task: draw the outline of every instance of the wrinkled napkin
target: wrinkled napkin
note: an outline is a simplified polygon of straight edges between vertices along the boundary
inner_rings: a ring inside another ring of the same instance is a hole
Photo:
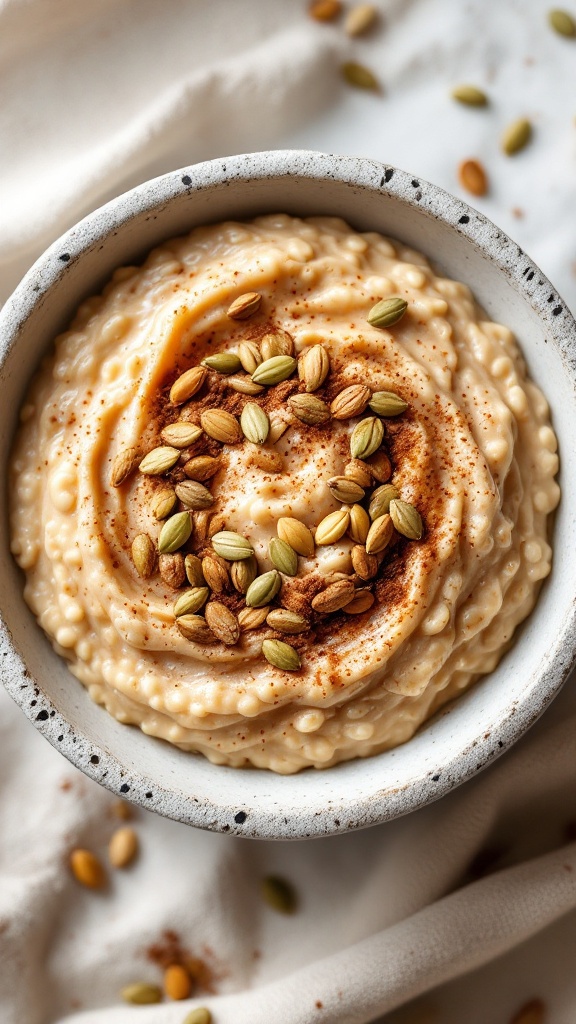
[[[576,1018],[576,973],[573,968],[576,912],[576,690],[573,678],[542,719],[519,744],[473,781],[419,813],[361,833],[303,843],[263,843],[201,832],[138,810],[133,819],[141,850],[132,868],[110,873],[109,886],[100,894],[83,889],[72,879],[67,862],[72,847],[87,846],[102,857],[117,822],[113,797],[76,771],[40,737],[3,691],[0,695],[0,1024],[181,1024],[190,1008],[209,1005],[215,1024],[469,1024],[506,1024],[524,1004],[540,1008],[547,1024],[572,1024]],[[459,192],[455,169],[462,158],[480,155],[490,172],[491,195],[476,202],[534,256],[574,308],[576,301],[574,88],[576,43],[556,36],[546,27],[546,4],[471,0],[390,0],[380,5],[380,25],[367,39],[349,40],[340,26],[313,22],[302,2],[237,0],[0,0],[0,295],[4,298],[43,248],[89,209],[151,175],[218,155],[274,147],[304,147],[376,157]],[[161,982],[161,964],[176,956],[194,957],[201,967],[198,986],[189,1001],[127,1007],[117,995],[122,987],[136,981]],[[536,133],[530,150],[511,161],[499,152],[498,137],[505,124],[519,116],[531,116]],[[297,913],[281,916],[260,899],[261,878],[274,873],[291,881],[298,896]],[[374,68],[384,86],[379,96],[356,92],[342,84],[338,67],[351,58]],[[486,87],[492,101],[486,111],[460,109],[447,98],[451,85],[464,79]]]

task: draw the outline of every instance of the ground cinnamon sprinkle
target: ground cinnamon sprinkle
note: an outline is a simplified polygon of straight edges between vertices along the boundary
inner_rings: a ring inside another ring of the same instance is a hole
[[[155,964],[164,970],[173,965],[183,966],[189,972],[193,985],[193,991],[215,994],[217,990],[217,983],[227,974],[218,963],[214,953],[209,947],[203,947],[201,957],[195,955],[183,944],[179,935],[175,930],[165,929],[158,941],[150,945],[144,952],[148,961]]]

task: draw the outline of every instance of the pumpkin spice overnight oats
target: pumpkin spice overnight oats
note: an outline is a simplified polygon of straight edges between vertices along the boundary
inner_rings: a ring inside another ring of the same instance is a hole
[[[526,377],[524,361],[508,328],[488,322],[465,285],[436,276],[424,256],[374,233],[357,234],[339,219],[274,216],[198,229],[153,251],[142,267],[120,267],[101,296],[87,300],[36,375],[24,405],[12,462],[12,551],[26,575],[25,599],[74,674],[115,718],[223,764],[257,766],[288,774],[307,766],[324,767],[401,744],[436,710],[496,666],[551,568],[546,519],[558,502],[556,442],[543,393]]]

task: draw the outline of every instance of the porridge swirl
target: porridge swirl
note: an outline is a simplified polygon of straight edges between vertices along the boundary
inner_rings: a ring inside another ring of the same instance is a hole
[[[517,344],[507,327],[489,322],[465,285],[437,276],[423,255],[374,233],[357,233],[338,218],[299,219],[277,215],[199,228],[154,250],[141,267],[120,267],[100,296],[87,299],[36,375],[27,396],[12,459],[12,552],[26,575],[25,599],[55,647],[93,698],[119,720],[221,764],[264,767],[284,774],[372,754],[406,741],[431,714],[496,666],[534,602],[552,563],[546,521],[558,502],[556,442],[545,397],[529,378]]]

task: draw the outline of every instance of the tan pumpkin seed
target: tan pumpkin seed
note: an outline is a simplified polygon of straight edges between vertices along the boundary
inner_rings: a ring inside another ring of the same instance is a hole
[[[250,341],[244,341],[239,346],[238,353],[241,364],[246,373],[251,375],[261,363],[263,359],[258,343]]]
[[[554,9],[549,11],[548,16],[548,20],[550,25],[555,32],[563,36],[568,38],[576,36],[576,21],[567,11],[559,9]]]
[[[182,1024],[212,1024],[212,1016],[210,1010],[205,1007],[197,1007],[188,1013],[182,1022]]]
[[[211,507],[214,502],[214,498],[210,491],[201,483],[195,480],[185,480],[175,485],[175,492],[178,498],[184,505],[186,509],[196,511],[204,510]]]
[[[268,552],[271,561],[275,568],[286,575],[292,577],[297,575],[298,569],[298,557],[296,551],[286,542],[277,537],[270,541]]]
[[[265,639],[262,645],[262,652],[267,661],[275,667],[284,671],[296,671],[300,669],[301,665],[300,658],[296,650],[290,645],[282,641],[271,639]]]
[[[372,522],[381,516],[389,513],[391,500],[399,498],[399,493],[396,487],[390,484],[384,484],[373,491],[371,497],[368,512]]]
[[[201,566],[203,575],[207,585],[216,593],[220,593],[227,589],[229,582],[228,568],[225,560],[215,554],[209,554],[202,559]]]
[[[367,554],[371,555],[379,553],[385,550],[392,538],[394,531],[394,525],[390,514],[384,514],[377,518],[371,525],[365,544]]]
[[[110,480],[112,486],[117,487],[121,486],[125,481],[135,470],[140,460],[140,453],[136,447],[127,447],[119,452],[115,458],[112,467]]]
[[[348,387],[341,391],[332,402],[330,408],[331,413],[334,419],[341,420],[351,418],[362,414],[366,408],[371,396],[371,390],[366,386],[360,384],[356,384]]]
[[[411,504],[396,498],[391,501],[389,513],[393,524],[398,533],[407,538],[413,540],[418,540],[422,537],[423,531],[423,525],[421,517],[416,508]]]
[[[222,464],[221,459],[212,457],[207,455],[200,455],[189,460],[183,465],[183,470],[188,478],[197,481],[205,481],[215,475],[221,467]]]
[[[243,407],[240,419],[240,425],[245,436],[251,443],[260,445],[265,443],[267,439],[270,427],[269,419],[265,411],[258,404],[251,402],[247,402]]]
[[[251,557],[233,562],[230,569],[230,577],[233,585],[237,592],[242,594],[246,594],[249,587],[256,577],[258,572],[257,560],[253,554]]]
[[[348,35],[354,37],[364,34],[374,27],[377,19],[377,10],[372,4],[364,3],[352,8],[347,15],[344,25],[345,30]]]
[[[154,1004],[161,1002],[162,998],[162,991],[158,986],[142,982],[137,982],[124,987],[120,993],[122,999],[129,1004],[141,1005]]]
[[[356,544],[352,550],[351,557],[354,570],[359,577],[363,580],[369,580],[376,576],[379,566],[378,557],[374,554],[368,554],[365,547],[360,544]]]
[[[338,510],[326,516],[317,527],[315,535],[315,543],[321,546],[335,543],[342,538],[348,529],[350,521],[350,513],[346,510]]]
[[[392,466],[388,455],[383,451],[377,451],[367,459],[365,464],[374,479],[380,483],[384,483],[388,481],[392,474]]]
[[[159,567],[159,573],[164,583],[172,589],[178,589],[184,582],[186,577],[184,556],[179,552],[172,554],[161,554],[158,561]]]
[[[313,346],[300,356],[298,363],[298,371],[300,379],[305,383],[306,393],[312,393],[322,386],[330,370],[330,363],[328,354],[323,345],[318,344]]]
[[[254,383],[250,376],[234,375],[228,378],[226,382],[228,386],[229,386],[238,393],[244,394],[250,396],[255,396],[265,391],[264,386]]]
[[[201,414],[201,424],[206,434],[213,439],[226,444],[235,444],[241,442],[243,435],[239,423],[236,417],[226,411],[218,409],[212,409],[206,411]]]
[[[351,602],[345,606],[344,610],[346,614],[361,614],[369,610],[374,603],[375,599],[374,594],[367,590],[361,590],[356,592],[355,596]]]
[[[367,465],[363,461],[356,459],[351,459],[344,468],[344,476],[358,484],[361,488],[366,489],[372,485],[372,475]]]
[[[88,849],[78,848],[72,851],[70,855],[70,867],[75,879],[82,885],[91,889],[99,889],[104,888],[107,883],[106,873],[100,859]]]
[[[309,425],[316,425],[325,422],[330,419],[330,410],[327,404],[319,398],[311,394],[297,394],[289,398],[287,403],[291,411],[297,419]]]
[[[282,471],[284,467],[284,461],[280,453],[276,451],[269,450],[254,446],[254,450],[250,451],[249,459],[250,463],[257,465],[260,469],[267,473],[278,473]]]
[[[451,92],[451,97],[458,102],[467,106],[482,107],[488,105],[488,98],[485,92],[476,86],[468,84],[461,84],[454,87]]]
[[[164,992],[167,997],[174,1001],[182,1001],[190,996],[192,989],[192,979],[186,967],[178,963],[174,963],[167,966],[164,972],[163,982]]]
[[[183,449],[193,445],[202,435],[202,429],[193,423],[182,421],[178,421],[166,426],[161,432],[161,437],[165,444],[176,448]]]
[[[203,645],[207,645],[215,643],[216,637],[202,616],[191,614],[180,616],[176,621],[179,632],[188,640]]]
[[[183,511],[173,515],[167,520],[162,527],[158,542],[158,549],[161,554],[170,554],[175,552],[187,542],[192,533],[192,520],[188,511]]]
[[[326,22],[331,21],[338,17],[342,9],[342,5],[341,0],[315,0],[310,5],[308,9],[309,15],[316,20],[322,22]]]
[[[217,533],[222,531],[226,524],[226,520],[224,514],[218,514],[213,516],[210,520],[208,526],[208,537],[211,538]]]
[[[312,599],[311,606],[317,612],[323,614],[329,614],[345,607],[353,598],[355,594],[355,588],[354,583],[350,580],[341,580],[330,585],[323,591],[318,594]]]
[[[281,517],[277,523],[277,529],[278,537],[289,545],[300,555],[304,557],[313,557],[315,547],[314,542],[314,538],[309,528],[295,518],[291,517]]]
[[[350,509],[350,521],[348,531],[351,538],[358,544],[364,545],[370,528],[370,519],[368,514],[364,508],[358,504],[354,504]]]
[[[160,486],[151,499],[150,509],[155,519],[162,520],[171,514],[175,506],[177,499],[174,489],[170,485]]]
[[[373,394],[369,403],[370,409],[379,416],[386,417],[394,417],[404,412],[408,407],[408,403],[395,393],[388,391],[380,391]]]
[[[354,504],[363,500],[365,496],[365,492],[362,487],[346,476],[337,476],[327,480],[327,485],[331,493],[336,500],[346,504]]]
[[[197,547],[202,547],[208,538],[212,522],[212,509],[204,509],[193,514],[194,534]]]
[[[200,389],[204,383],[207,375],[207,368],[200,366],[195,366],[183,373],[173,384],[170,391],[170,401],[175,405],[180,405],[184,403],[194,396]]]
[[[229,307],[227,311],[228,317],[238,320],[248,319],[258,311],[261,305],[262,297],[260,293],[254,292],[248,292],[235,299]]]
[[[373,91],[380,91],[381,87],[378,78],[370,69],[359,63],[354,61],[348,61],[343,64],[341,69],[343,77],[348,84],[356,88]]]
[[[269,605],[256,608],[246,607],[242,608],[238,614],[238,620],[241,630],[247,631],[258,628],[265,622],[269,611]]]
[[[471,194],[480,197],[485,195],[488,191],[488,178],[485,170],[482,164],[476,159],[468,159],[460,163],[458,169],[458,178],[462,187]]]
[[[148,534],[142,533],[136,536],[133,541],[131,547],[132,560],[138,574],[141,578],[147,578],[151,576],[155,570],[157,557],[155,545]]]
[[[251,558],[254,554],[254,549],[252,544],[248,539],[237,533],[232,531],[219,531],[211,537],[212,545],[217,554],[228,561],[233,561]]]
[[[108,858],[111,865],[117,869],[121,869],[130,865],[134,860],[138,852],[138,837],[133,828],[126,826],[116,830],[113,834],[108,845]]]
[[[219,640],[227,646],[234,646],[238,641],[240,633],[240,628],[236,616],[223,603],[212,601],[206,605],[205,612],[206,621],[212,631]]]
[[[376,451],[380,446],[383,440],[384,434],[384,428],[381,420],[377,417],[371,416],[360,421],[353,430],[350,439],[350,450],[353,458],[362,459],[366,459]]]
[[[258,608],[270,604],[281,588],[282,582],[281,576],[277,570],[273,569],[263,574],[255,579],[248,589],[245,599],[247,607]]]
[[[504,153],[509,156],[514,155],[524,149],[529,142],[532,136],[532,127],[531,123],[528,119],[522,118],[515,121],[508,126],[504,132],[501,139],[501,147]]]
[[[294,357],[286,355],[278,355],[270,358],[262,362],[256,369],[252,375],[252,379],[255,383],[270,386],[278,384],[289,378],[296,368],[297,363]]]
[[[263,359],[266,360],[278,355],[283,355],[294,356],[294,343],[292,337],[288,332],[279,329],[276,331],[265,335],[261,340],[260,345]]]
[[[204,587],[205,581],[202,569],[202,563],[200,558],[194,554],[187,554],[184,559],[184,563],[185,573],[189,583],[193,587]]]
[[[173,612],[176,618],[182,615],[197,613],[204,605],[208,599],[210,592],[208,587],[204,586],[196,586],[182,593],[178,598],[174,605]]]
[[[180,456],[180,451],[172,446],[160,446],[149,452],[139,464],[139,468],[140,472],[146,475],[162,475],[174,466]]]
[[[230,352],[219,352],[202,360],[202,365],[222,374],[229,374],[236,373],[241,367],[241,360],[237,354]]]
[[[310,624],[302,615],[284,608],[271,609],[266,618],[266,622],[271,628],[284,633],[291,634],[299,634],[306,631],[310,628]]]
[[[286,431],[291,424],[279,414],[270,413],[270,429],[268,439],[269,443],[275,444]]]

